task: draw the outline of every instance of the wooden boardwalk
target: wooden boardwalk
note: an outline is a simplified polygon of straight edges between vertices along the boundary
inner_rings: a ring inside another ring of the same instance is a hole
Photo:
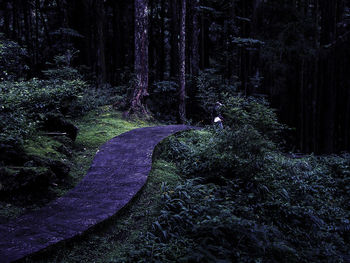
[[[80,235],[87,230],[114,215],[129,202],[139,192],[146,182],[152,163],[152,154],[155,146],[162,140],[170,135],[180,131],[191,129],[191,127],[182,125],[171,125],[136,129],[116,137],[101,146],[94,159],[91,167],[81,182],[73,189],[64,196],[50,203],[39,210],[25,214],[9,223],[0,225],[0,262],[6,263],[21,259],[57,243]]]

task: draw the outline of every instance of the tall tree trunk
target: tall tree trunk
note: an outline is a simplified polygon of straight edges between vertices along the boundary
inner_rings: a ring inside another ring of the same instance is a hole
[[[122,20],[122,7],[120,1],[116,1],[114,2],[113,3],[113,22],[112,20],[113,27],[112,25],[113,31],[113,37],[112,42],[114,46],[112,53],[113,57],[113,67],[116,72],[111,74],[115,75],[113,77],[113,82],[118,85],[120,84],[120,76],[122,68],[122,65],[124,65],[123,55],[124,53],[122,41],[121,42],[122,36]]]
[[[176,77],[177,77],[179,73],[178,69],[179,69],[178,63],[179,59],[179,49],[178,42],[179,44],[178,38],[179,28],[178,5],[178,1],[180,0],[174,0],[170,1],[171,22],[171,52],[170,57],[171,55],[170,64],[170,76],[175,78]]]
[[[35,41],[34,60],[34,64],[36,73],[38,73],[39,69],[38,67],[39,55],[39,14],[40,4],[39,0],[35,0]]]
[[[201,22],[200,37],[200,68],[203,70],[209,67],[210,67],[209,54],[209,25],[207,17],[205,17],[205,15],[202,11],[200,22]]]
[[[161,12],[160,17],[161,21],[160,30],[160,38],[161,36],[160,43],[160,56],[157,70],[159,75],[159,80],[164,80],[164,74],[166,70],[166,50],[165,46],[166,46],[165,42],[166,34],[165,26],[166,10],[166,5],[165,0],[161,0]]]
[[[23,9],[24,15],[25,35],[26,45],[27,45],[30,56],[30,60],[32,64],[33,62],[33,54],[32,35],[32,19],[31,15],[32,9],[31,11],[31,6],[26,0],[22,0]]]
[[[12,39],[18,41],[19,37],[18,36],[18,15],[16,3],[15,1],[12,1]]]
[[[321,50],[320,67],[320,77],[323,81],[321,87],[323,95],[322,105],[323,103],[322,114],[322,123],[321,127],[323,136],[322,137],[322,153],[330,153],[334,151],[335,130],[336,94],[336,88],[335,77],[337,64],[335,60],[335,49],[331,50]],[[336,37],[336,28],[337,20],[336,18],[337,8],[335,3],[328,1],[320,1],[321,17],[321,33],[320,40],[321,48],[335,41]]]
[[[148,12],[149,14],[148,5],[148,0],[135,0],[135,60],[134,67],[136,78],[136,85],[134,89],[133,97],[131,103],[131,112],[141,112],[147,114],[146,108],[143,102],[145,96],[148,96],[148,79],[149,75],[148,60]]]
[[[305,139],[304,135],[305,129],[304,125],[305,113],[304,104],[304,100],[306,100],[304,92],[305,87],[304,86],[304,59],[301,59],[300,66],[300,74],[299,95],[299,115],[300,121],[299,119],[300,124],[299,131],[299,143],[300,149],[304,149],[305,143],[304,144]]]
[[[61,26],[65,28],[67,28],[69,27],[68,20],[68,14],[67,10],[68,10],[67,0],[59,0],[57,1],[56,1],[58,9],[59,9],[59,13],[61,20]]]
[[[70,11],[69,18],[70,16],[70,26],[74,29],[81,33],[85,37],[77,42],[76,46],[80,51],[80,63],[85,65],[89,67],[93,73],[95,72],[94,59],[95,48],[94,47],[94,37],[93,32],[95,32],[94,28],[93,15],[93,5],[92,0],[75,0],[73,6]],[[73,0],[71,3],[73,4]]]
[[[9,5],[8,1],[4,1],[3,4],[4,23],[3,28],[3,32],[4,32],[6,37],[9,37],[10,35],[10,20],[9,9]]]
[[[197,76],[199,72],[199,63],[200,59],[199,52],[199,35],[200,31],[199,27],[198,14],[199,0],[192,0],[191,3],[192,22],[191,43],[191,57],[190,72],[192,76]]]
[[[103,87],[106,83],[106,73],[105,52],[104,27],[105,14],[104,5],[104,1],[102,0],[96,0],[95,2],[96,26],[97,31],[96,34],[96,45],[97,49],[96,60],[96,64],[97,84],[98,88],[99,88]]]
[[[149,70],[149,83],[153,83],[157,77],[156,76],[155,71],[157,63],[158,57],[158,50],[157,50],[159,41],[157,33],[157,19],[156,15],[157,11],[157,7],[158,3],[153,0],[148,0],[149,16],[148,24],[149,38],[148,58]]]
[[[51,38],[49,30],[47,23],[47,21],[44,16],[44,11],[42,7],[40,10],[40,17],[41,21],[44,31],[48,45],[48,46],[50,49],[52,45]],[[24,14],[26,11],[27,10],[23,10]]]
[[[185,99],[186,95],[186,0],[181,0],[181,6],[180,27],[180,40],[179,47],[180,59],[179,63],[180,67],[179,86],[180,90],[179,95],[179,114],[180,120],[183,124],[184,123],[186,119],[186,103]]]
[[[249,85],[249,80],[250,56],[250,52],[247,48],[243,47],[242,47],[240,52],[241,60],[240,78],[242,83],[242,91],[244,92],[245,96],[247,96],[251,95],[251,91]],[[250,36],[250,30],[251,22],[248,23],[247,21],[242,21],[241,26],[241,34],[243,38],[249,38]],[[249,17],[249,6],[251,3],[251,1],[246,0],[242,2],[242,15],[245,19]]]

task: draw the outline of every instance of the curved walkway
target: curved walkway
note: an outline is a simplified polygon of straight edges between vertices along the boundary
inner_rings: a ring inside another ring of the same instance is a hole
[[[114,138],[103,145],[95,157],[91,167],[82,181],[73,189],[64,196],[50,203],[41,209],[24,215],[7,224],[0,225],[0,262],[6,263],[20,259],[61,241],[69,239],[81,234],[90,228],[114,215],[130,201],[145,184],[151,168],[153,148],[162,140],[170,135],[183,130],[192,129],[188,126],[178,125],[143,128],[130,131]]]

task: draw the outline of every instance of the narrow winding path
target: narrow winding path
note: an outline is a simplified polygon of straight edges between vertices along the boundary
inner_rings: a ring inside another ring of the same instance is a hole
[[[162,140],[170,135],[180,131],[191,129],[189,126],[177,125],[135,129],[116,137],[104,144],[95,157],[91,167],[82,181],[73,189],[64,196],[50,203],[38,211],[28,213],[9,223],[0,226],[0,262],[5,263],[15,261],[62,241],[69,239],[81,234],[90,228],[114,215],[130,201],[145,184],[151,168],[153,148]]]

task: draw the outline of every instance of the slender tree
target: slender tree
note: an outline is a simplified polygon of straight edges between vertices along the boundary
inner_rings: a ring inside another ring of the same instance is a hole
[[[149,75],[148,60],[148,16],[149,12],[148,7],[148,0],[135,0],[135,56],[134,69],[136,77],[136,84],[131,102],[131,112],[141,112],[147,114],[146,108],[143,102],[144,97],[148,96],[148,79]]]
[[[179,64],[178,66],[179,58],[179,45],[178,47],[179,42],[178,38],[179,34],[179,18],[178,14],[179,6],[179,0],[174,0],[170,1],[171,22],[171,29],[170,27],[171,35],[171,41],[170,39],[171,44],[170,65],[170,76],[174,78],[178,76],[179,72]]]
[[[101,0],[96,0],[94,3],[94,7],[96,18],[96,53],[97,51],[96,58],[96,67],[97,85],[99,88],[102,87],[106,84],[106,72],[105,51],[105,43],[104,30],[105,12],[103,2],[105,1]]]
[[[191,44],[190,58],[191,56],[190,63],[190,72],[192,76],[197,76],[199,72],[199,63],[200,59],[199,54],[199,34],[200,32],[199,27],[199,23],[198,19],[199,17],[198,13],[199,5],[199,0],[190,1],[191,12],[192,14],[191,37],[191,41],[190,46]]]
[[[179,86],[180,90],[179,95],[179,114],[180,120],[183,124],[184,123],[186,119],[186,100],[185,102],[186,94],[186,40],[186,0],[181,0],[181,6],[180,27],[180,36],[179,51],[180,57],[179,55],[180,60],[179,63],[180,67],[179,72],[180,72],[179,77]]]
[[[165,0],[161,0],[161,4],[160,21],[161,22],[160,29],[160,56],[158,65],[158,69],[159,79],[162,80],[164,79],[164,74],[166,70],[166,46],[165,42],[166,36],[165,24],[166,12],[166,2]]]

